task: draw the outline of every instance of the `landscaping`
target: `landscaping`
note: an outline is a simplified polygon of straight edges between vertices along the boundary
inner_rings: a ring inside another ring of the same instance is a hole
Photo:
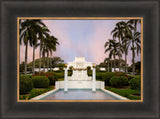
[[[126,73],[116,72],[96,71],[96,80],[103,81],[105,82],[105,89],[106,89],[132,100],[140,100],[141,98],[140,94],[141,84],[140,76],[136,75],[135,78],[133,76],[125,74]],[[20,75],[20,99],[23,100],[27,100],[44,93],[48,91],[53,90],[55,86],[55,81],[63,81],[64,79],[64,72],[62,71],[52,71],[54,72],[50,72],[32,75]],[[91,72],[89,72],[90,74],[91,76]]]
[[[132,100],[140,100],[141,99],[140,92],[139,90],[135,90],[128,88],[123,88],[121,89],[113,87],[105,87],[105,89],[106,89],[113,92],[125,97]]]
[[[21,94],[19,97],[20,100],[28,100],[32,98],[47,92],[54,89],[54,86],[50,86],[47,88],[34,88],[27,94]]]
[[[26,75],[20,75],[20,94],[19,98],[22,100],[28,100],[34,97],[49,91],[54,89],[55,86],[50,83],[50,81],[48,77],[49,77],[48,73],[43,73],[43,74],[31,76],[29,75],[30,76]],[[53,82],[55,82],[54,79],[53,80],[52,78]],[[42,75],[47,75],[45,76]]]
[[[97,72],[98,76],[96,77],[100,79],[96,79],[98,80],[106,82],[105,83],[105,89],[109,90],[120,95],[129,98],[127,99],[136,100],[140,100],[141,98],[140,92],[141,88],[141,79],[139,75],[136,75],[135,78],[133,76],[125,74],[126,73],[114,72],[107,72],[101,73]],[[100,73],[101,75],[100,77],[99,75]]]

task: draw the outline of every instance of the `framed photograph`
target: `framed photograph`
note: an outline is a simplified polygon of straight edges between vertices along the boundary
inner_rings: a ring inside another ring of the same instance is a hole
[[[30,17],[24,18],[17,18],[17,47],[18,51],[17,72],[18,77],[17,80],[17,97],[19,102],[58,102],[97,102],[143,102],[143,17],[68,17]]]
[[[84,1],[1,1],[1,49],[1,118],[149,118],[159,118],[159,42],[159,1],[137,1],[133,0],[129,1],[122,0],[118,1],[89,1]]]

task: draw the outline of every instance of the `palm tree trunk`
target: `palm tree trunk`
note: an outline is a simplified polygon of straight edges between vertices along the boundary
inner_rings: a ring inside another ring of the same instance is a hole
[[[108,62],[108,73],[109,71],[109,60]]]
[[[43,72],[45,72],[45,52],[43,50]]]
[[[121,47],[120,42],[120,37],[119,39],[119,65],[118,63],[119,71],[120,73],[120,61],[121,63],[120,52]]]
[[[52,70],[52,66],[51,57],[50,58],[50,72]]]
[[[115,54],[114,56],[114,73],[115,71],[116,64],[115,61]]]
[[[32,66],[33,76],[35,73],[35,45],[33,45],[33,68]]]
[[[127,73],[127,53],[125,51],[125,73]]]
[[[39,58],[39,75],[41,71],[41,45],[40,45]]]
[[[50,62],[49,60],[50,64],[50,72],[52,69],[52,61],[51,63],[52,59],[52,54],[50,52]]]
[[[47,71],[48,73],[49,63],[49,59],[48,56],[49,58],[49,53],[47,53]]]
[[[26,44],[25,55],[25,76],[27,73],[27,60],[28,48],[28,40]]]
[[[135,77],[135,64],[134,57],[135,59],[135,54],[134,50],[132,50],[133,56],[133,60],[132,58],[133,64],[132,69],[133,73],[133,77]]]
[[[112,71],[112,59],[111,61],[111,73]]]

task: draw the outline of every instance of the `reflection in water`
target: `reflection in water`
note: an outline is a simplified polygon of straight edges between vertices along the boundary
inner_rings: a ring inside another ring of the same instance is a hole
[[[89,100],[87,99],[92,100],[115,100],[115,99],[116,98],[112,97],[106,93],[105,93],[100,90],[95,91],[97,92],[92,92],[92,90],[87,89],[81,90],[83,89],[74,89],[76,90],[72,89],[68,90],[68,92],[63,92],[65,91],[61,89],[56,92],[42,99],[43,100]]]

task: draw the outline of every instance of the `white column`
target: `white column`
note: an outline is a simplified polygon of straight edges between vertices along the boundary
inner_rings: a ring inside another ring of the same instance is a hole
[[[93,81],[92,86],[92,91],[95,92],[96,90],[96,85],[95,82],[96,84],[96,79],[95,74],[96,76],[95,71],[95,67],[93,67],[92,74],[92,83]]]
[[[64,79],[65,77],[64,84],[64,91],[67,92],[68,91],[67,84],[67,78],[68,72],[66,67],[65,69],[65,75]]]

